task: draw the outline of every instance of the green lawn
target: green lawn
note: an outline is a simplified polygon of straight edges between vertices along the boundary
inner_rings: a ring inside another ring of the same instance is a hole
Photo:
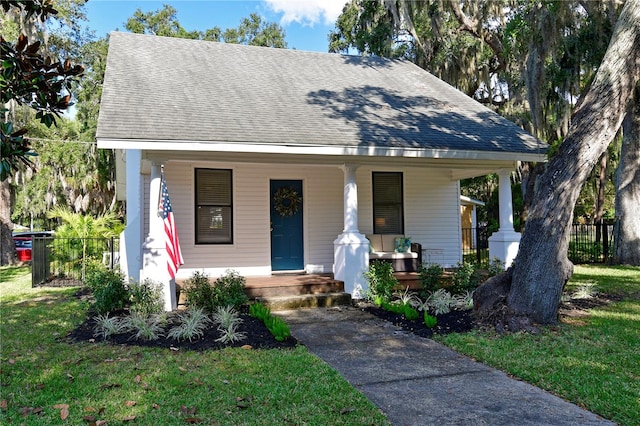
[[[155,425],[186,424],[200,420],[205,424],[270,425],[323,425],[346,424],[388,425],[386,418],[378,409],[327,365],[302,347],[291,350],[258,350],[228,349],[220,351],[196,352],[84,343],[80,344],[66,344],[61,338],[84,319],[87,306],[73,296],[75,289],[31,288],[27,268],[2,268],[0,279],[0,340],[0,423],[33,425],[54,424],[87,424],[92,420],[105,421],[110,425],[119,424],[133,420],[135,424]]]
[[[589,310],[589,316],[567,319],[557,326],[549,327],[537,335],[518,333],[510,335],[498,335],[493,332],[474,332],[436,337],[438,340],[459,352],[504,371],[516,377],[547,390],[621,425],[640,425],[640,268],[624,267],[576,266],[572,280],[567,286],[567,291],[572,292],[581,285],[592,284],[599,292],[617,295],[621,300],[614,303]]]

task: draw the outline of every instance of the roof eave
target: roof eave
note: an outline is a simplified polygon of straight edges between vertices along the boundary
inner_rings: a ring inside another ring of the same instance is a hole
[[[98,148],[107,149],[137,149],[151,151],[229,152],[253,154],[288,154],[336,156],[387,157],[424,158],[470,160],[492,160],[542,162],[547,161],[546,154],[546,149],[542,148],[537,152],[490,151],[486,150],[464,150],[400,147],[369,146],[319,145],[276,144],[262,143],[240,143],[236,142],[156,140],[103,138],[97,138]]]

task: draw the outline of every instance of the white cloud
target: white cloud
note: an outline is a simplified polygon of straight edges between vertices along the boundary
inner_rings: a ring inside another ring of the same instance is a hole
[[[338,17],[341,13],[344,6],[348,0],[265,0],[268,6],[277,13],[283,13],[281,20],[281,25],[286,25],[292,22],[297,22],[304,25],[308,25],[312,26],[317,23],[321,22],[326,25],[333,25]]]

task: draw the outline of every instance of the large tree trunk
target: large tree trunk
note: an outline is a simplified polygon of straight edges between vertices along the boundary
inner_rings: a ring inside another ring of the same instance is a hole
[[[623,138],[619,164],[616,179],[616,203],[615,207],[617,220],[614,231],[615,239],[614,263],[640,266],[640,216],[638,212],[640,208],[640,89],[636,89],[636,98],[629,109],[623,122]]]
[[[8,178],[3,181],[0,181],[0,266],[17,264],[17,260],[15,250],[15,245],[12,236],[11,207],[12,205],[11,186]]]
[[[575,112],[568,135],[555,156],[549,161],[546,171],[539,177],[516,259],[513,267],[511,283],[506,301],[510,314],[514,317],[541,324],[555,323],[562,290],[572,274],[573,266],[567,257],[568,241],[574,206],[581,189],[594,166],[613,139],[622,122],[627,106],[632,98],[633,90],[640,77],[640,23],[640,0],[627,0],[615,28],[609,47],[598,70],[594,81]],[[481,306],[483,301],[476,297],[476,307]]]

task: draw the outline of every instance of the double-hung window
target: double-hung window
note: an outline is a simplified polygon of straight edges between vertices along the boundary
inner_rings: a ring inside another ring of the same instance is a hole
[[[400,172],[373,172],[372,176],[373,192],[373,213],[374,221],[373,228],[375,234],[404,234],[403,193],[403,174]]]
[[[195,172],[195,197],[196,223],[195,238],[196,244],[228,244],[233,243],[233,225],[232,221],[233,215],[232,192],[232,171],[225,169],[209,169],[197,168]]]

